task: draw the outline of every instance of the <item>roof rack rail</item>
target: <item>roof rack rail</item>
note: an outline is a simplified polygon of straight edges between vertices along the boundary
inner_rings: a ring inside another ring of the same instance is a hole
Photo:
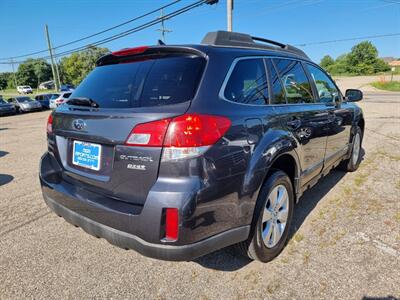
[[[278,48],[285,51],[292,53],[304,58],[309,59],[309,58],[302,50],[291,45],[285,44],[271,40],[259,37],[254,37],[247,34],[239,33],[235,32],[221,31],[217,31],[215,32],[210,32],[206,34],[201,43],[203,44],[219,46],[245,47],[248,48],[261,49],[276,50],[278,46]],[[261,44],[256,42],[262,42],[270,45]]]

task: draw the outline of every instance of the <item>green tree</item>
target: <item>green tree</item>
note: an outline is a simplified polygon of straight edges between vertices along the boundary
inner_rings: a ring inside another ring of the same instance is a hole
[[[10,78],[12,75],[12,73],[8,72],[2,72],[4,73],[0,73],[0,90],[6,89],[8,86],[8,82]]]
[[[343,54],[336,58],[335,63],[327,67],[327,71],[334,75],[347,74],[349,73],[348,60],[348,56],[345,54]]]
[[[106,54],[110,51],[106,48],[102,48],[91,46],[85,50],[81,52],[71,54],[71,55],[62,59],[60,65],[60,70],[63,83],[71,83],[75,85],[79,85],[79,84],[95,66],[97,59]]]
[[[369,74],[373,74],[379,72],[388,70],[388,66],[385,62],[378,58],[378,51],[376,47],[372,43],[368,41],[363,41],[353,47],[348,55],[348,61],[350,72],[358,75]]]
[[[29,85],[34,88],[36,88],[40,82],[47,81],[51,78],[52,74],[51,70],[51,66],[45,60],[41,59],[34,59],[30,58],[26,60],[26,61],[19,65],[16,75],[18,83],[22,85]]]
[[[326,55],[321,59],[320,64],[321,67],[326,69],[327,68],[335,63],[334,59],[330,56],[328,55]]]
[[[375,74],[379,72],[384,72],[390,70],[389,65],[382,60],[378,58],[378,50],[370,41],[364,41],[354,46],[353,46],[350,53],[341,55],[332,63],[332,58],[327,55],[322,59],[320,65],[333,75],[350,74],[360,75],[364,75]]]

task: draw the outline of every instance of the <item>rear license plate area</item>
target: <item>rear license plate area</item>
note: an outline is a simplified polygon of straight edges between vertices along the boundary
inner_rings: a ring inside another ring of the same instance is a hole
[[[100,171],[101,162],[101,158],[102,146],[98,144],[91,143],[80,141],[73,141],[72,162],[73,165],[92,170],[96,171]]]

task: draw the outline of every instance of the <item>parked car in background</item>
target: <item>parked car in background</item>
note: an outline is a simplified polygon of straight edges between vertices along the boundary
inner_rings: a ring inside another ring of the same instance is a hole
[[[56,108],[60,105],[64,103],[69,97],[72,93],[73,92],[62,92],[58,94],[54,94],[54,96],[50,99],[50,103],[49,105],[51,109],[55,109]]]
[[[4,100],[3,100],[0,95],[0,116],[8,115],[12,115],[16,113],[16,107],[15,109],[14,105],[8,103]]]
[[[32,94],[33,92],[32,88],[29,86],[17,86],[17,92],[20,94]]]
[[[35,100],[36,100],[41,103],[42,107],[45,109],[50,109],[50,99],[53,97],[57,97],[60,95],[56,93],[49,93],[47,94],[42,94],[35,96]]]
[[[44,82],[39,85],[39,89],[43,90],[48,89],[53,89],[55,88],[55,84],[53,80],[48,81]]]
[[[8,103],[12,104],[15,108],[17,113],[28,112],[37,111],[41,111],[42,107],[41,103],[26,96],[20,96],[18,97],[8,98]]]
[[[73,91],[75,90],[75,86],[71,84],[63,84],[62,86],[61,84],[60,90],[61,92],[66,91],[64,92]]]

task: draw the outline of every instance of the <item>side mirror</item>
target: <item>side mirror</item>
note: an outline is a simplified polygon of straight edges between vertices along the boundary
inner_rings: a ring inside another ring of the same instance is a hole
[[[359,101],[363,99],[363,94],[361,90],[355,89],[347,89],[345,93],[346,100],[350,102],[355,102]]]

